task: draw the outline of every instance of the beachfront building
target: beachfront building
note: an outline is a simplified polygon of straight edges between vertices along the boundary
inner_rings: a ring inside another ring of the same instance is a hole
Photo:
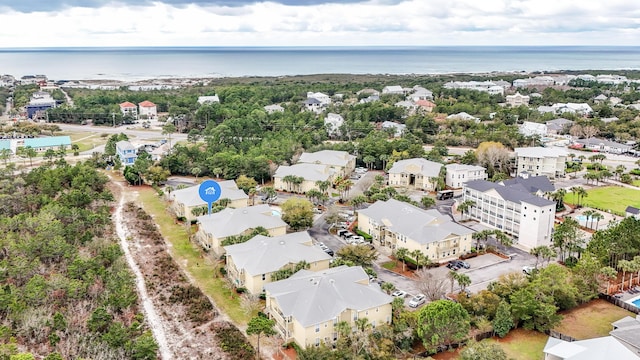
[[[443,87],[446,89],[463,89],[486,92],[492,95],[504,95],[505,88],[510,86],[509,82],[505,84],[492,81],[452,81],[444,84]]]
[[[544,175],[551,179],[565,176],[565,170],[568,153],[565,149],[545,147],[524,147],[520,148],[515,148],[516,158],[516,173],[527,172],[533,176],[537,176]]]
[[[543,175],[539,176],[531,176],[527,173],[522,173],[515,177],[498,182],[499,184],[524,191],[537,196],[544,197],[556,190],[555,187],[548,177]]]
[[[450,217],[442,214],[435,209],[425,210],[404,202],[393,199],[385,201],[378,201],[367,208],[358,211],[358,229],[372,236],[374,245],[390,247],[392,249],[405,248],[411,251],[419,250],[433,262],[440,262],[455,258],[471,250],[473,230],[452,221]]]
[[[417,85],[413,87],[413,94],[412,92],[409,96],[408,94],[407,100],[409,100],[415,103],[422,100],[432,100],[433,98],[433,92],[429,90],[418,85]]]
[[[300,193],[305,193],[311,189],[315,189],[319,190],[315,182],[322,181],[328,181],[332,183],[335,177],[335,172],[330,165],[320,164],[299,163],[290,166],[280,165],[274,175],[274,187],[276,190]]]
[[[277,113],[281,113],[284,112],[284,108],[281,105],[277,104],[270,104],[272,105],[268,105],[264,106],[264,110],[269,114]]]
[[[197,216],[193,212],[194,209],[208,207],[208,203],[200,199],[199,190],[200,185],[195,185],[187,188],[172,191],[170,195],[172,201],[170,208],[177,218],[181,218],[188,222],[195,220]],[[218,181],[221,189],[221,194],[220,199],[228,199],[229,203],[226,207],[233,208],[244,208],[249,206],[249,197],[244,191],[238,188],[234,180]]]
[[[157,119],[157,105],[149,101],[144,101],[140,103],[139,104],[139,115],[143,118],[153,120]]]
[[[315,99],[319,101],[322,105],[324,107],[329,106],[327,105],[331,104],[331,99],[329,95],[319,92],[307,92],[307,99]]]
[[[545,87],[552,86],[556,83],[554,78],[550,76],[537,76],[533,78],[530,77],[525,79],[517,79],[513,81],[513,87],[519,88],[520,87]]]
[[[258,235],[243,243],[225,246],[227,276],[233,282],[234,286],[245,288],[250,293],[256,295],[264,292],[264,285],[276,281],[279,273],[285,270],[293,271],[302,261],[309,265],[307,270],[314,271],[328,270],[332,257],[313,243],[313,238],[305,231],[273,237]]]
[[[224,250],[222,242],[229,237],[247,235],[257,228],[262,227],[267,230],[270,236],[280,236],[285,234],[287,225],[281,218],[279,213],[265,204],[236,209],[231,208],[227,208],[219,212],[209,215],[209,214],[197,217],[198,229],[195,235],[196,241],[207,251],[211,251],[219,256],[224,254]]]
[[[317,114],[322,113],[324,109],[323,103],[314,98],[308,98],[303,102],[304,110],[316,113]]]
[[[507,186],[483,180],[476,180],[465,183],[463,187],[463,201],[471,201],[473,205],[467,211],[465,215],[489,227],[500,230],[514,238],[514,242],[528,250],[538,246],[548,246],[552,244],[551,236],[554,223],[556,202],[534,195],[523,189],[518,184]]]
[[[121,163],[126,166],[133,165],[137,157],[137,153],[136,149],[130,142],[125,140],[121,140],[116,143],[116,154],[119,158]]]
[[[385,86],[382,90],[382,94],[385,95],[402,95],[405,93],[403,88],[402,87],[397,85],[392,85],[394,86]]]
[[[332,137],[341,135],[340,129],[344,123],[344,119],[341,115],[334,113],[328,113],[324,120],[324,124],[327,131],[328,136]]]
[[[527,95],[523,95],[518,92],[516,92],[516,94],[506,96],[506,104],[512,107],[524,106],[528,106],[530,99],[531,98]]]
[[[119,103],[120,110],[124,118],[125,117],[130,117],[134,119],[138,119],[138,109],[136,105],[130,102],[124,102],[120,104]]]
[[[487,173],[485,168],[481,166],[461,164],[449,164],[445,166],[446,170],[446,174],[445,181],[447,187],[457,189],[462,188],[463,184],[468,181],[477,180],[487,180]]]
[[[349,324],[349,328],[353,328],[357,319],[366,318],[372,328],[391,323],[392,310],[391,303],[393,298],[382,291],[377,283],[369,283],[369,276],[360,266],[348,267],[344,265],[317,272],[302,270],[287,279],[264,285],[266,298],[265,313],[277,323],[275,327],[285,344],[294,340],[302,349],[323,344],[330,346],[338,340],[338,323],[345,322]]]
[[[334,172],[335,176],[347,177],[354,171],[356,163],[356,157],[345,151],[327,150],[316,151],[318,152],[309,153],[305,152],[301,154],[298,160],[298,164],[317,164],[329,166]]]
[[[389,185],[395,187],[403,187],[428,191],[433,191],[437,182],[436,178],[438,177],[443,166],[443,164],[430,161],[423,158],[414,158],[396,161],[389,171]]]

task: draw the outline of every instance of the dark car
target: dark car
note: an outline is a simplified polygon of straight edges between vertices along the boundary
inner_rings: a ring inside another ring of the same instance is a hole
[[[462,266],[458,266],[458,264],[454,262],[450,262],[448,263],[447,263],[446,267],[452,270],[456,271],[460,269],[461,267]]]
[[[328,248],[324,250],[325,252],[326,253],[331,256],[334,256],[334,251],[332,249]]]

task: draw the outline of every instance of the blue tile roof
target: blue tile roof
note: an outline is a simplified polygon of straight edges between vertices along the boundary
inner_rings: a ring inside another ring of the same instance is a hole
[[[33,148],[54,147],[63,146],[61,145],[69,146],[71,145],[71,141],[69,136],[57,136],[55,137],[35,138],[31,138],[25,139],[24,144],[25,147],[29,146]]]

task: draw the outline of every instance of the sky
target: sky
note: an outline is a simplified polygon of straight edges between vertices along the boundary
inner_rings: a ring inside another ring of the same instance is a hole
[[[141,46],[431,46],[488,45],[640,45],[640,1],[624,0],[326,0],[279,0],[265,1],[243,0],[122,0],[116,1],[94,0],[0,0],[0,47],[81,47],[104,46],[112,47]]]

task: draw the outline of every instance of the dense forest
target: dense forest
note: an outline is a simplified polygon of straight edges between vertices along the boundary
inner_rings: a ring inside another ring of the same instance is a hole
[[[113,197],[106,187],[108,179],[86,163],[70,166],[60,160],[55,167],[51,164],[15,175],[15,168],[9,166],[0,170],[0,279],[2,286],[0,293],[0,358],[7,359],[12,355],[23,354],[25,359],[35,358],[56,359],[156,359],[157,344],[146,327],[144,318],[138,306],[138,299],[133,280],[111,228],[110,208]]]

